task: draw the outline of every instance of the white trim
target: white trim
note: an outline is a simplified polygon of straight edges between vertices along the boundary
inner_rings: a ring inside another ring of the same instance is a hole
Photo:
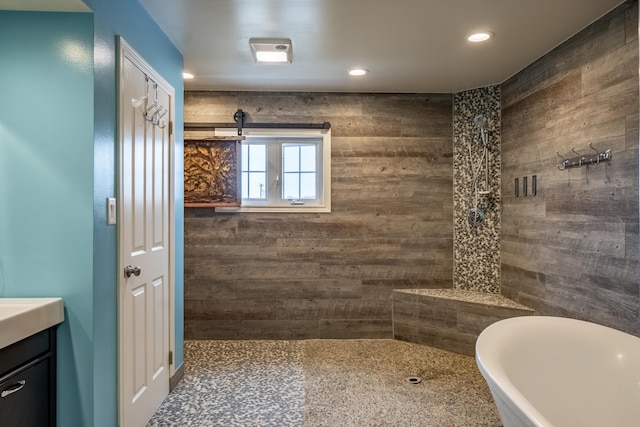
[[[235,208],[237,207],[216,207],[215,212],[238,213],[249,213],[254,212],[271,213],[275,212],[288,213],[331,213],[331,129],[273,129],[251,128],[249,129],[243,129],[243,136],[267,136],[300,137],[321,136],[323,139],[323,151],[322,155],[323,161],[323,192],[324,196],[322,205],[296,206],[250,206]],[[215,134],[217,136],[237,136],[237,130],[233,129],[218,129]]]

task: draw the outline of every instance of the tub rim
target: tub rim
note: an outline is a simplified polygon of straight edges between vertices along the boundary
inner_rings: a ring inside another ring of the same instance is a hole
[[[546,427],[554,425],[525,397],[511,380],[499,361],[500,351],[508,344],[509,338],[512,334],[522,334],[524,325],[536,323],[536,327],[562,324],[576,326],[580,328],[588,328],[598,333],[622,337],[626,340],[639,341],[640,337],[635,336],[613,328],[585,320],[557,316],[527,315],[500,320],[488,326],[480,333],[476,342],[476,363],[478,368],[488,384],[492,394],[496,395],[516,415],[536,427]]]

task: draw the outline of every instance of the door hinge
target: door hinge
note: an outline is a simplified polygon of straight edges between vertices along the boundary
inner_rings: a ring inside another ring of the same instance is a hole
[[[169,365],[172,365],[173,363],[173,353],[171,350],[169,353],[169,359],[168,357],[169,363]]]
[[[169,135],[170,137],[173,133],[173,121],[169,121]]]

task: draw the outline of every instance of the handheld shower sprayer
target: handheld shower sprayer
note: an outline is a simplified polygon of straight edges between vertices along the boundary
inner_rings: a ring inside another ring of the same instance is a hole
[[[487,144],[487,138],[486,127],[487,121],[486,117],[482,114],[479,114],[475,116],[474,120],[474,124],[479,128],[480,132],[481,141],[486,148]]]
[[[479,153],[480,158],[476,161],[474,158],[474,149],[472,142],[474,138],[470,139],[468,146],[471,171],[471,185],[472,207],[468,212],[467,221],[472,227],[476,227],[482,224],[485,219],[485,215],[484,211],[480,206],[479,196],[488,196],[491,194],[489,186],[489,153],[487,125],[487,119],[485,115],[481,113],[473,117],[473,123],[478,129],[482,145],[479,148]],[[483,182],[482,187],[480,183],[481,178]],[[478,152],[476,147],[475,152]]]

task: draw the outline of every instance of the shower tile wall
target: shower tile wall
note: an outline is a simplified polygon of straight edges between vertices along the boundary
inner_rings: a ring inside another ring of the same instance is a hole
[[[537,313],[586,319],[632,333],[640,336],[640,267],[638,225],[638,1],[626,2],[502,84],[502,122],[503,126],[502,163],[503,188],[502,225],[502,293],[534,309]],[[610,162],[561,171],[557,168],[559,160],[555,151],[570,157],[572,146],[580,153],[591,154],[590,143],[601,151],[611,149],[614,155]],[[535,174],[538,178],[538,195],[534,197],[515,197],[512,188],[514,178]]]
[[[185,209],[185,338],[191,339],[392,338],[391,301],[392,290],[406,288],[451,288],[453,259],[452,96],[448,94],[367,94],[210,92],[187,92],[185,96],[185,122],[230,122],[238,107],[248,114],[248,121],[268,123],[315,123],[329,121],[332,127],[332,212],[328,214],[223,214],[200,208]]]
[[[501,91],[500,86],[490,86],[453,94],[453,130],[454,134],[453,167],[454,187],[453,199],[454,207],[454,288],[493,293],[500,293],[500,220],[501,178],[500,174],[501,156],[501,117],[500,113]],[[488,188],[484,188],[485,182],[481,175],[486,166],[482,158],[483,145],[480,134],[480,129],[475,120],[479,114],[486,118],[488,166]],[[469,210],[478,207],[485,215],[484,221],[478,225],[471,225],[468,219]],[[488,195],[478,195],[477,207],[475,203],[472,167],[479,171],[479,190],[488,190]]]

